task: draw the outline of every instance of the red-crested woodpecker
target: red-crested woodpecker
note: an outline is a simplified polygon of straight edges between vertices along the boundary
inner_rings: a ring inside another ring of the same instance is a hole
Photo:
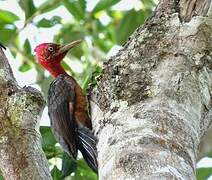
[[[70,49],[77,45],[82,41],[78,40],[73,42],[66,45],[63,45],[51,43],[43,43],[39,45],[35,48],[36,56],[39,62],[45,69],[49,71],[51,75],[55,78],[51,84],[49,88],[48,95],[48,110],[51,123],[52,130],[57,140],[61,145],[65,151],[75,159],[77,158],[77,154],[78,150],[80,150],[85,160],[90,167],[97,173],[98,169],[97,160],[96,139],[92,132],[92,126],[87,107],[87,98],[83,93],[81,88],[73,77],[67,74],[64,69],[61,65],[61,62]]]

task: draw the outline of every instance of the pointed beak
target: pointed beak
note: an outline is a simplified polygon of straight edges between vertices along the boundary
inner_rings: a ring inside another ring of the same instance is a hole
[[[57,54],[62,54],[68,51],[82,42],[82,40],[78,40],[74,41],[66,45],[62,45],[59,50]]]

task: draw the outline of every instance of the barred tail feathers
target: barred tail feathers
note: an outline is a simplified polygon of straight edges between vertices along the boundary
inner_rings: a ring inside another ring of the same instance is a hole
[[[98,173],[97,153],[96,145],[97,141],[96,137],[93,134],[88,128],[84,127],[80,127],[79,129],[78,127],[78,138],[79,142],[78,144],[78,148],[81,152],[83,156],[83,157],[91,169]]]

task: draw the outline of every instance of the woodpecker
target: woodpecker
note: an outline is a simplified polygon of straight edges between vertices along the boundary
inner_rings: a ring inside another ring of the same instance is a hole
[[[35,48],[36,57],[39,63],[45,69],[49,71],[54,78],[53,82],[50,85],[48,93],[48,113],[50,118],[51,126],[54,135],[57,140],[65,151],[75,159],[77,158],[78,150],[82,153],[83,157],[92,170],[97,173],[98,172],[97,155],[97,151],[96,146],[97,140],[92,132],[92,126],[90,118],[88,113],[88,109],[87,99],[83,92],[81,88],[74,78],[66,73],[64,69],[61,65],[61,62],[69,50],[81,43],[81,40],[77,40],[66,45],[57,44],[53,43],[43,43],[39,45]]]

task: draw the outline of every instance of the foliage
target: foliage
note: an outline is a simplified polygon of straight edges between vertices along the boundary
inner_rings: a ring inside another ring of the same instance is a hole
[[[142,0],[142,6],[135,10],[134,8],[124,11],[114,10],[114,6],[122,0],[100,0],[91,11],[87,10],[87,0],[45,0],[43,4],[36,6],[36,0],[19,0],[18,2],[25,15],[25,21],[23,27],[17,27],[16,22],[22,19],[15,14],[17,13],[0,9],[0,42],[9,47],[14,57],[18,56],[17,60],[21,58],[21,64],[18,71],[26,72],[33,68],[37,71],[37,83],[41,88],[42,92],[46,95],[49,84],[52,80],[50,76],[45,74],[43,70],[36,62],[33,55],[33,41],[27,37],[23,38],[20,37],[20,33],[26,29],[29,25],[33,25],[36,29],[42,31],[44,27],[45,29],[52,28],[59,25],[61,30],[53,32],[54,42],[59,43],[66,43],[78,39],[83,39],[84,41],[80,46],[72,50],[69,54],[69,60],[62,63],[65,69],[74,76],[83,88],[85,92],[90,83],[95,84],[95,76],[98,76],[101,72],[101,67],[106,55],[114,45],[120,45],[124,43],[137,27],[141,25],[150,15],[155,3],[155,0]],[[42,147],[50,164],[52,176],[54,180],[66,179],[67,180],[92,180],[97,179],[97,176],[92,172],[82,158],[76,161],[63,152],[63,151],[57,143],[52,134],[50,127],[40,127],[40,131],[42,136]],[[55,12],[53,11],[59,7],[65,7],[70,14],[70,22],[64,22],[60,15],[55,14],[50,17],[45,17],[46,13]],[[197,170],[197,179],[200,180],[205,179],[212,174],[212,168],[201,168]],[[83,70],[79,72],[71,68],[69,62],[75,63]],[[53,163],[52,163],[54,159],[62,159],[62,167],[61,169]],[[103,22],[104,17],[107,17],[108,22]]]
[[[212,167],[210,168],[201,168],[197,169],[197,180],[205,180],[211,176],[212,174]]]

